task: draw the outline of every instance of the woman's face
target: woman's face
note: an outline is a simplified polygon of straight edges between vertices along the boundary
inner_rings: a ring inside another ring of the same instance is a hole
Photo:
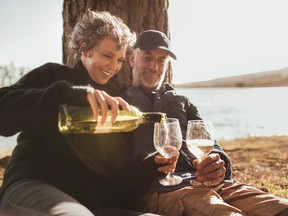
[[[90,76],[96,83],[101,84],[106,84],[111,77],[116,74],[120,70],[122,65],[125,60],[126,51],[127,47],[119,49],[118,43],[114,41],[109,38],[104,38],[106,39],[101,40],[98,45],[91,49],[87,51],[82,51],[81,55],[81,59],[84,66],[87,70]]]

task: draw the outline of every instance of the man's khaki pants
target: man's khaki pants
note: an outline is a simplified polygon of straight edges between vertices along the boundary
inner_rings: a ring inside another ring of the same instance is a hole
[[[266,193],[255,187],[235,182],[236,183],[224,183],[222,187],[216,191],[214,189],[203,187],[195,187],[189,186],[170,192],[150,193],[144,196],[137,204],[137,209],[147,212],[152,212],[166,216],[192,216],[207,215],[205,216],[248,215],[271,216],[276,215],[288,208],[288,200],[280,198],[268,193]]]

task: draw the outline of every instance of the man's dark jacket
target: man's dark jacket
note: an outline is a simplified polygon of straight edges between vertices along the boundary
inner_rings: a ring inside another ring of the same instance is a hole
[[[141,112],[162,112],[166,113],[167,117],[179,119],[183,140],[185,140],[187,124],[187,120],[199,120],[201,117],[196,106],[184,95],[179,95],[171,85],[165,82],[159,89],[154,92],[146,92],[141,86],[135,87],[127,83],[123,85],[122,89],[124,93],[123,98],[129,103],[137,107]],[[189,179],[194,176],[195,169],[191,162],[195,158],[188,150],[184,141],[180,151],[180,155],[175,173],[181,174],[184,179],[183,183],[174,187],[166,187],[159,184],[157,179],[153,182],[152,190],[163,191],[175,190],[184,186],[189,185]],[[137,128],[134,134],[135,148],[135,155],[142,153],[149,153],[156,152],[153,143],[153,135],[154,123],[147,123],[149,124],[144,124]],[[226,172],[225,181],[230,181],[232,178],[232,172],[229,158],[220,145],[215,141],[213,152],[218,153],[225,162]]]

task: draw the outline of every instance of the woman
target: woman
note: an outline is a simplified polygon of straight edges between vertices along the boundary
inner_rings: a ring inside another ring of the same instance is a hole
[[[133,158],[130,157],[131,142],[128,141],[130,134],[88,135],[64,135],[59,133],[57,126],[57,116],[59,105],[64,104],[82,106],[90,105],[96,119],[100,108],[102,112],[102,123],[106,120],[107,107],[111,106],[113,119],[117,118],[118,106],[126,110],[130,109],[128,104],[119,97],[110,97],[119,94],[116,90],[106,84],[109,79],[119,71],[125,58],[126,51],[135,43],[135,34],[130,32],[129,28],[118,18],[106,12],[98,12],[88,11],[76,25],[71,36],[71,44],[76,56],[76,63],[73,68],[53,63],[48,63],[31,71],[13,85],[0,89],[0,135],[7,137],[19,132],[17,143],[5,172],[1,194],[1,206],[7,215],[74,215],[85,216],[97,214],[93,210],[104,208],[129,208],[130,202],[137,193],[138,183],[136,178],[140,177],[146,168],[151,175],[155,175],[157,169],[153,159],[143,162],[141,156]],[[139,215],[131,212],[124,215]],[[104,214],[101,209],[96,211],[100,214]],[[151,166],[156,168],[151,170]]]

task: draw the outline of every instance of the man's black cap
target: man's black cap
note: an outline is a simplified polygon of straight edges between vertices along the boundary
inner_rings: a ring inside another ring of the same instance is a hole
[[[134,44],[134,48],[139,48],[144,51],[149,51],[158,49],[165,50],[169,52],[171,57],[176,60],[177,58],[175,54],[170,50],[170,41],[165,34],[159,31],[155,30],[147,30],[143,32],[138,36],[135,46]]]

